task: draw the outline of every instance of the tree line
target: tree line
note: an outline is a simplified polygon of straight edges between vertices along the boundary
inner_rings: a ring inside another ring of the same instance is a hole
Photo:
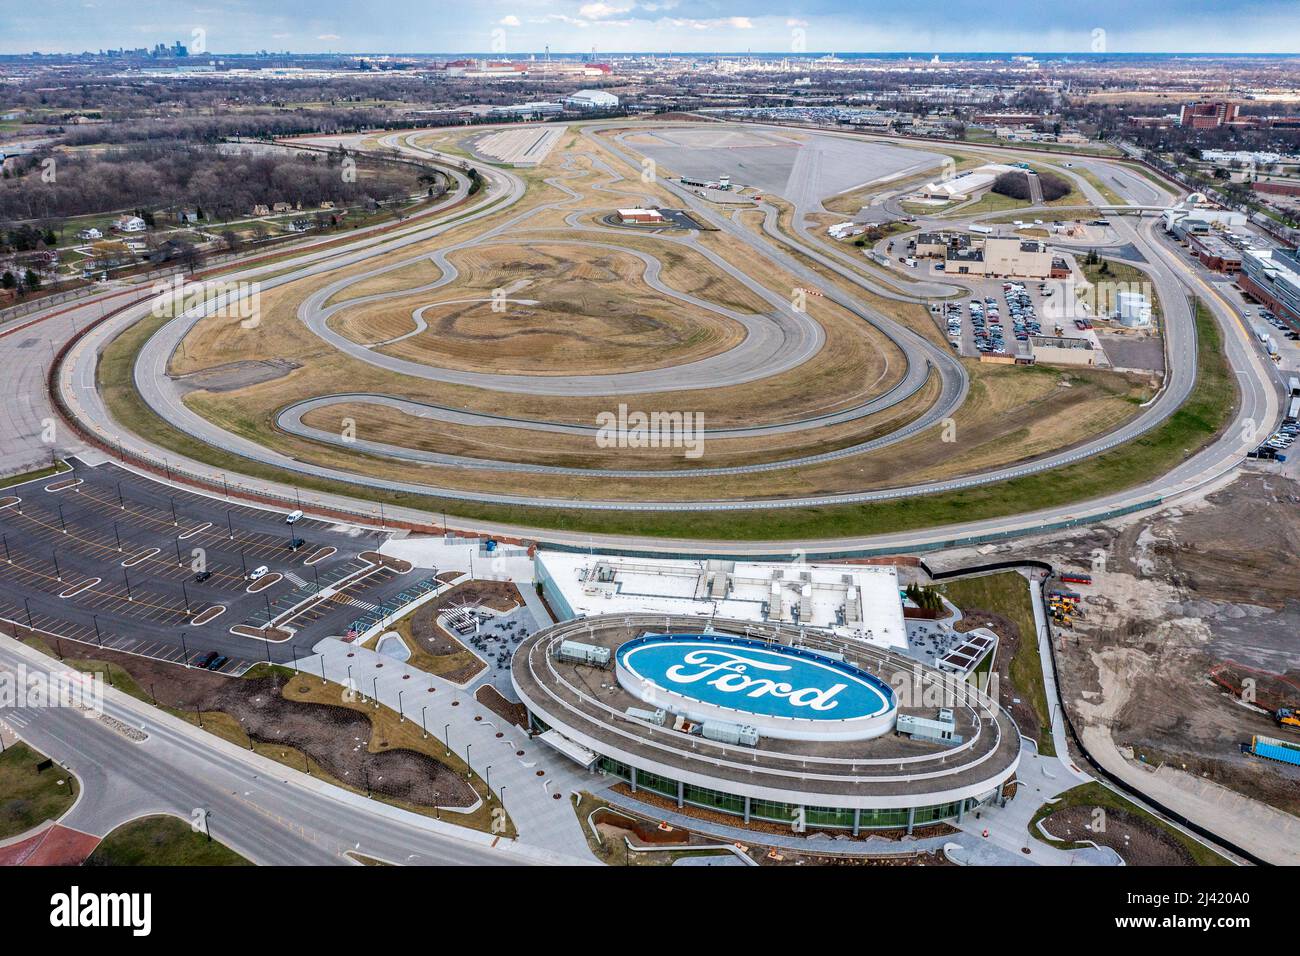
[[[201,208],[205,219],[228,219],[249,216],[254,206],[285,202],[307,209],[328,201],[338,205],[380,202],[410,195],[428,188],[417,168],[357,161],[355,177],[350,177],[338,154],[283,155],[220,151],[201,147],[138,145],[101,152],[30,154],[13,163],[0,183],[0,221],[53,219],[130,209]],[[53,176],[42,161],[54,158]]]

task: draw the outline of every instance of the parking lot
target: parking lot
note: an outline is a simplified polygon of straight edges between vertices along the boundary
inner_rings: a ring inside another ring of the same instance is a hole
[[[968,300],[947,302],[932,306],[932,313],[945,329],[950,343],[963,357],[976,357],[982,354],[999,355],[1028,354],[1028,336],[1043,334],[1044,313],[1050,313],[1048,306],[1053,295],[1059,295],[1053,283],[1030,280],[991,280],[969,283],[976,294]],[[1082,332],[1075,329],[1072,322],[1062,321],[1060,325],[1070,325],[1074,335]],[[1055,334],[1053,325],[1049,322],[1046,334]]]
[[[175,662],[198,663],[214,651],[213,668],[238,674],[258,660],[289,661],[326,635],[344,635],[353,621],[376,610],[419,576],[369,553],[385,536],[304,517],[289,525],[286,515],[174,489],[106,463],[94,469],[74,462],[74,471],[0,490],[0,621],[65,639]],[[62,654],[85,654],[85,650],[61,645]],[[268,621],[275,621],[276,633],[261,634]]]

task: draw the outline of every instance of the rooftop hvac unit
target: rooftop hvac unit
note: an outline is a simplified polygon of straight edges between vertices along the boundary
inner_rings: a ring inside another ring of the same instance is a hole
[[[701,728],[701,735],[707,739],[729,744],[735,744],[753,747],[759,743],[759,734],[757,729],[751,726],[721,721],[704,721]]]
[[[559,659],[601,667],[608,667],[611,652],[608,647],[592,645],[572,640],[561,641],[556,655]]]
[[[667,715],[664,709],[649,710],[631,707],[626,709],[625,714],[630,717],[648,722],[657,726],[663,726],[666,720]]]

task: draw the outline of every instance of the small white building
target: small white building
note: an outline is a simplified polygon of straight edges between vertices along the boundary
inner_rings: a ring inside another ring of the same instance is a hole
[[[600,90],[587,89],[580,90],[565,98],[564,105],[570,108],[584,110],[611,109],[618,107],[620,101],[616,95]]]
[[[103,235],[102,231],[94,227],[89,227],[79,231],[77,235],[79,239],[88,241],[102,239]]]
[[[948,178],[937,180],[927,184],[916,192],[919,197],[927,199],[962,201],[992,187],[998,176],[1005,173],[1019,171],[1017,167],[1004,164],[990,163]]]
[[[617,210],[620,221],[627,223],[664,223],[664,217],[658,210],[642,208],[627,208]]]
[[[1117,293],[1116,300],[1116,317],[1121,324],[1128,327],[1145,327],[1151,325],[1152,315],[1151,306],[1145,295],[1139,292],[1126,291]]]
[[[116,231],[129,233],[142,232],[148,228],[145,222],[141,217],[130,215],[120,217],[114,224]]]

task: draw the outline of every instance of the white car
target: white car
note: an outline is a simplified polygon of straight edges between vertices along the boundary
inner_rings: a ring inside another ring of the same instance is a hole
[[[271,572],[268,566],[259,566],[249,573],[249,581],[257,581]]]
[[[303,517],[303,510],[295,510],[286,515],[285,523],[291,525]]]

